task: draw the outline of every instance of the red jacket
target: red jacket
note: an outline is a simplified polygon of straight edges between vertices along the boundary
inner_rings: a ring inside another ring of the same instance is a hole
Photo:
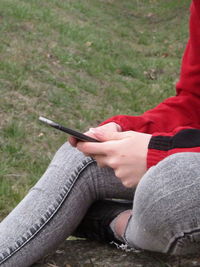
[[[102,123],[115,122],[121,126],[123,131],[131,130],[140,132],[149,133],[153,135],[150,142],[147,159],[147,166],[150,167],[169,155],[179,152],[189,152],[191,151],[200,152],[200,0],[193,0],[191,5],[190,26],[190,35],[182,61],[181,72],[179,81],[176,86],[176,96],[168,98],[156,107],[147,111],[140,116],[134,116],[120,115],[110,118]]]

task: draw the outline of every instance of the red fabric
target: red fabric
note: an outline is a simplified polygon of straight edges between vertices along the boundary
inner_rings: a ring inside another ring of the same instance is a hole
[[[163,136],[173,136],[182,130],[187,129],[195,129],[193,128],[195,127],[187,126],[182,126],[175,128],[173,131],[169,132],[155,132],[151,135],[154,136],[160,136],[158,135]],[[196,129],[200,129],[200,127],[198,124],[195,128]]]
[[[156,164],[160,161],[169,156],[176,153],[187,152],[196,152],[200,153],[200,147],[194,147],[192,148],[178,148],[167,151],[156,150],[152,149],[149,150],[148,155],[147,168],[149,168]]]
[[[134,116],[120,115],[110,118],[102,123],[103,124],[111,122],[115,122],[121,126],[123,131],[131,130],[153,134],[161,132],[170,133],[177,127],[182,126],[187,126],[200,128],[200,0],[193,0],[190,9],[191,13],[190,16],[190,36],[185,51],[182,62],[180,77],[179,81],[176,86],[176,96],[167,99],[153,109],[146,112],[140,116]],[[160,161],[164,156],[159,150],[153,154],[153,151],[149,151],[147,162],[148,167],[149,167]],[[164,153],[166,157],[168,155]]]
[[[187,152],[200,152],[200,147],[198,146],[194,146],[196,147],[187,147],[170,149],[166,151],[153,148],[149,149],[151,148],[148,149],[147,162],[147,168],[149,168],[156,164],[165,158],[171,155],[176,153]],[[156,137],[160,137],[160,136],[164,137],[168,136],[169,137],[173,137],[177,134],[186,129],[194,129],[194,128],[191,127],[190,126],[186,127],[179,127],[175,128],[172,132],[165,133],[167,132],[156,132],[152,134],[152,138]],[[200,127],[195,127],[195,130],[196,129],[200,129]],[[185,145],[188,143],[186,139],[185,141]],[[157,143],[160,144],[163,142],[161,141]]]

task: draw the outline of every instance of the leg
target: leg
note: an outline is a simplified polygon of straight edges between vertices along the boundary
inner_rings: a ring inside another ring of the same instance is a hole
[[[0,224],[0,266],[5,267],[17,266],[24,267],[29,266],[50,251],[54,249],[72,233],[82,219],[91,203],[98,199],[109,198],[126,198],[131,199],[133,194],[132,190],[124,188],[114,175],[114,173],[111,169],[98,167],[95,161],[79,152],[68,144],[64,144],[56,154],[47,170],[43,176],[20,203]]]
[[[154,167],[149,170],[141,180],[136,190],[134,199],[133,210],[133,214],[128,223],[125,233],[125,238],[129,245],[138,247],[147,250],[174,254],[178,255],[198,252],[200,248],[200,188],[200,153],[179,153],[167,158]]]

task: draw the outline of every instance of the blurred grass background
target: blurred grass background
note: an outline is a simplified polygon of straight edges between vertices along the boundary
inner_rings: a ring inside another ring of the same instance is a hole
[[[46,168],[55,152],[66,139],[66,135],[49,128],[39,123],[37,118],[41,115],[59,122],[69,127],[84,131],[111,116],[118,114],[138,115],[148,109],[153,107],[167,97],[175,94],[174,87],[179,75],[181,58],[188,36],[189,1],[171,0],[160,1],[156,0],[87,0],[83,1],[75,0],[28,0],[0,0],[0,7],[0,175],[0,220],[4,217],[23,197],[34,183],[38,180]]]

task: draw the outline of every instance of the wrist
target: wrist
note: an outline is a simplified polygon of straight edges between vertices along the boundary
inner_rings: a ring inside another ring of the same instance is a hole
[[[142,155],[143,159],[144,164],[145,162],[144,168],[145,172],[147,171],[148,167],[148,149],[150,141],[152,137],[152,135],[148,134],[144,134],[142,139],[141,141],[143,145]]]

